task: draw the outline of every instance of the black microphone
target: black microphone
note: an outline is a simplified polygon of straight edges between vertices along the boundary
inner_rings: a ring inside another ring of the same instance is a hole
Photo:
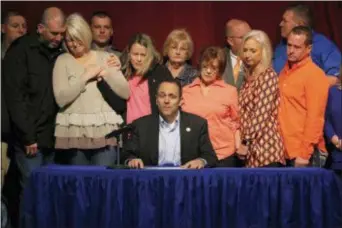
[[[126,125],[125,125],[122,127],[118,129],[113,131],[110,133],[106,135],[106,138],[116,137],[124,133],[125,133],[129,132],[133,130],[133,126],[132,124],[128,124]]]

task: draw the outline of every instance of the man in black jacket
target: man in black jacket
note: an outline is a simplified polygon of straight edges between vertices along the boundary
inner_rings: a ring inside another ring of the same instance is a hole
[[[130,167],[135,168],[142,168],[145,166],[162,166],[166,165],[179,166],[186,168],[193,168],[197,169],[201,168],[214,166],[217,162],[217,158],[211,143],[209,139],[207,121],[200,117],[190,113],[182,112],[179,108],[182,93],[181,86],[178,81],[171,79],[160,83],[157,89],[156,102],[160,114],[152,114],[138,119],[132,123],[133,127],[133,132],[131,138],[127,144],[127,147],[123,158]]]
[[[57,111],[52,88],[52,72],[55,60],[61,52],[60,46],[65,30],[65,21],[63,12],[59,8],[52,7],[46,9],[43,14],[41,22],[37,28],[37,34],[30,35],[26,35],[13,42],[6,54],[4,61],[4,92],[14,134],[13,147],[15,159],[22,176],[21,183],[22,187],[24,187],[28,177],[33,170],[45,164],[53,161],[54,133],[55,118]]]
[[[13,41],[27,33],[26,19],[21,13],[14,11],[9,11],[3,14],[2,23],[2,30],[1,28],[2,35],[1,40],[2,38],[1,49],[1,56],[2,62],[8,48],[12,43]],[[10,135],[10,125],[8,113],[7,108],[4,97],[4,84],[1,84],[1,174],[2,186],[3,184],[3,178],[7,170],[9,164],[9,160],[7,156],[7,151]],[[3,79],[3,68],[1,70],[1,76]],[[1,65],[3,66],[3,61]]]

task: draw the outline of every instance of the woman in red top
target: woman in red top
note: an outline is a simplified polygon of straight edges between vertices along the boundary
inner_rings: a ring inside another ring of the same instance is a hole
[[[240,142],[238,118],[238,96],[236,88],[223,82],[222,75],[225,69],[226,57],[225,52],[220,47],[210,47],[205,49],[200,58],[200,76],[194,80],[191,84],[183,88],[183,98],[182,109],[187,112],[193,113],[205,118],[208,122],[210,139],[217,155],[219,160],[218,166],[232,167],[237,166],[236,156],[234,154],[239,145]]]

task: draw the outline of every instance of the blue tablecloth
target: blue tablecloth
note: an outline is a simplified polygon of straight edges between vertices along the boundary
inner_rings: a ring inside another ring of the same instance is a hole
[[[245,169],[227,169],[179,170],[109,170],[102,167],[92,167],[50,166],[36,170],[33,174],[24,194],[24,215],[26,227],[39,228],[104,228],[109,227],[138,228],[191,228],[219,228],[223,227],[252,228],[342,228],[342,183],[338,176],[327,170],[307,168],[303,169],[287,168]]]

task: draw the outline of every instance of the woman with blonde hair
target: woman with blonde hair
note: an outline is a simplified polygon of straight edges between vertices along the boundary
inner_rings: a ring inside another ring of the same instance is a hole
[[[242,86],[239,95],[239,101],[241,124],[241,145],[237,152],[238,155],[245,160],[246,167],[276,167],[285,165],[284,146],[280,133],[278,117],[279,95],[278,78],[271,66],[272,54],[272,49],[270,41],[266,33],[259,30],[251,30],[243,39],[240,54],[245,67],[246,77],[245,81]]]
[[[160,55],[155,48],[151,39],[147,34],[139,33],[133,36],[124,50],[121,57],[122,66],[122,70],[129,83],[130,97],[127,101],[127,110],[126,121],[128,124],[141,117],[154,113],[159,113],[156,104],[156,91],[158,86],[163,80],[172,78],[171,74],[165,66],[161,64],[161,59]]]
[[[106,138],[107,134],[117,129],[123,121],[122,117],[119,115],[107,104],[97,86],[97,82],[101,80],[105,81],[114,92],[121,98],[126,99],[129,97],[129,88],[127,82],[119,68],[120,67],[108,65],[108,60],[112,57],[106,52],[91,50],[92,34],[89,26],[82,16],[78,14],[71,14],[66,20],[66,35],[63,45],[67,52],[59,56],[55,64],[53,72],[53,86],[55,98],[60,109],[57,116],[55,133],[56,139],[56,148],[68,151],[71,158],[71,164],[84,165],[114,165],[115,157],[114,147],[117,143],[115,138]]]
[[[189,33],[184,29],[175,29],[168,35],[163,48],[163,54],[165,62],[165,65],[169,70],[174,78],[180,82],[182,86],[189,84],[198,76],[198,71],[187,62],[191,59],[193,53],[194,47],[193,41]]]

